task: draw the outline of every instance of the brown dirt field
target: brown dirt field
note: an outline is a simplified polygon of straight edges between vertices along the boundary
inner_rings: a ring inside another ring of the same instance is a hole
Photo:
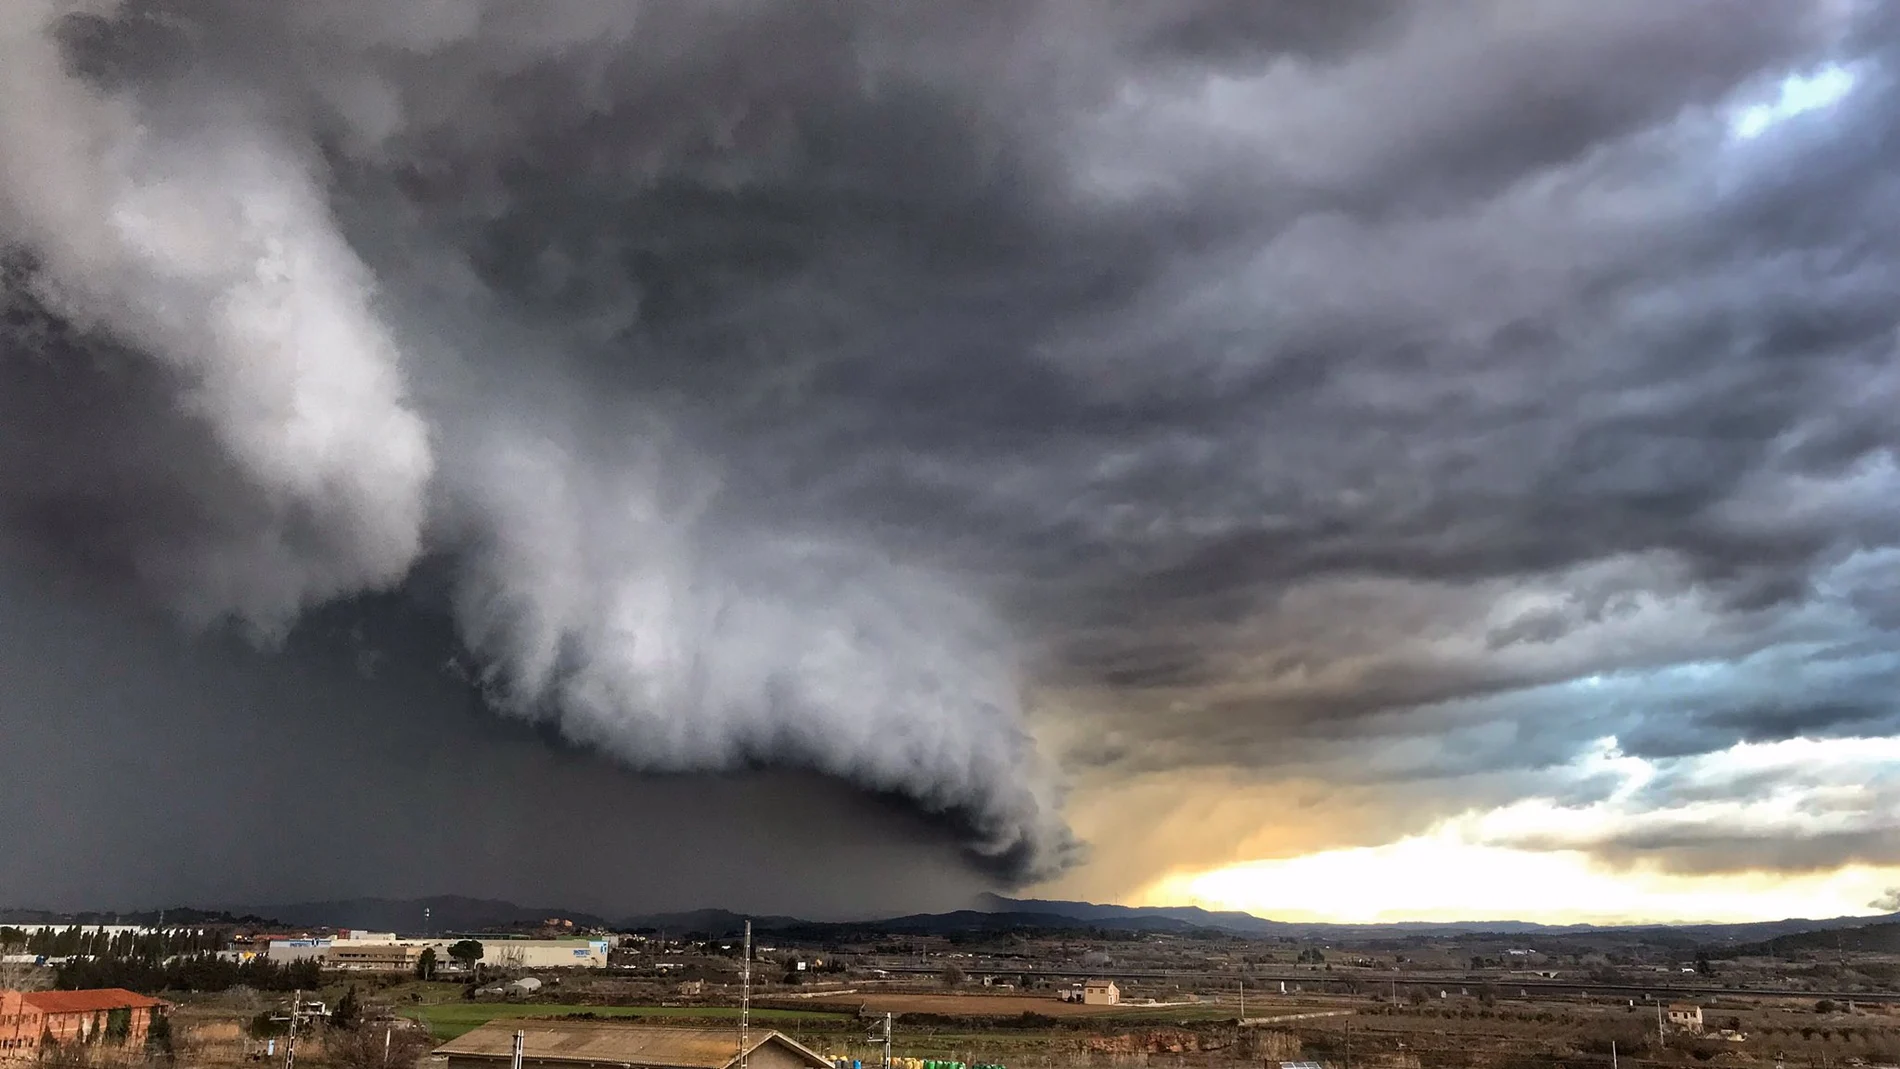
[[[817,1010],[854,1012],[861,1007],[868,1013],[923,1014],[963,1017],[1015,1017],[1027,1012],[1053,1017],[1069,1017],[1138,1012],[1148,1008],[1137,1005],[1094,1006],[1062,1001],[1050,996],[904,993],[866,993],[831,999],[799,999],[796,1006]]]

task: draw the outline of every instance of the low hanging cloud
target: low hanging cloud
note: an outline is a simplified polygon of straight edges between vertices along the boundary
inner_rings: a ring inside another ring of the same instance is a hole
[[[127,0],[26,6],[0,35],[0,136],[0,229],[6,272],[0,528],[15,551],[171,608],[193,626],[235,620],[270,643],[315,609],[391,589],[454,620],[464,673],[490,702],[649,771],[789,765],[828,773],[952,819],[987,869],[1017,879],[1057,874],[1079,856],[1062,801],[1122,783],[1329,781],[1353,797],[1350,837],[1381,834],[1364,791],[1386,789],[1393,828],[1506,802],[1609,737],[1644,759],[1690,758],[1754,741],[1900,734],[1891,691],[1896,626],[1895,317],[1895,25],[1878,6],[1760,4],[1720,19],[1698,5],[1332,4],[1321,14],[1222,0],[1131,10],[1045,1],[930,10],[869,3],[748,4]],[[1713,855],[1675,832],[1598,845],[1702,868]],[[1860,856],[1815,837],[1789,865]],[[1119,862],[1103,894],[1146,881]]]

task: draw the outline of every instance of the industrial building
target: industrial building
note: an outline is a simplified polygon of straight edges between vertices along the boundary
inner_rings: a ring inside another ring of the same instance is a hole
[[[513,969],[579,968],[603,968],[607,966],[610,944],[609,940],[533,940],[502,939],[483,942],[482,964],[490,968]],[[448,943],[438,944],[438,957],[444,957]]]
[[[310,958],[327,959],[329,951],[336,941],[330,938],[289,938],[269,940],[265,945],[264,956],[273,962],[281,964]]]
[[[327,967],[350,971],[375,972],[409,972],[416,968],[427,945],[416,943],[381,942],[361,943],[353,941],[338,941],[330,946],[323,960]],[[442,956],[442,950],[437,950],[438,959]]]
[[[142,1049],[155,1016],[167,1005],[163,1001],[118,988],[69,991],[0,991],[0,1061],[38,1060],[43,1042],[63,1045],[102,1044]]]
[[[515,1031],[524,1030],[522,1069],[561,1069],[571,1066],[612,1066],[630,1069],[728,1069],[739,1061],[738,1037],[734,1029],[685,1028],[628,1023],[536,1020],[491,1021],[438,1048],[435,1053],[447,1058],[447,1069],[489,1069],[511,1063]],[[832,1069],[823,1057],[776,1031],[756,1033],[745,1057],[749,1069]]]
[[[434,948],[438,963],[448,965],[448,948],[460,939],[401,940],[387,933],[377,933],[368,938],[315,938],[275,939],[269,942],[265,956],[278,963],[316,958],[327,968],[361,971],[396,972],[414,970],[424,948]],[[600,939],[536,940],[501,938],[481,941],[484,953],[480,964],[495,969],[605,968],[608,963],[610,940]]]

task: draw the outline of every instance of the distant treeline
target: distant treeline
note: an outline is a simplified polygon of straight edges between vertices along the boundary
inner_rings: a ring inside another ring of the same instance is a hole
[[[229,935],[222,930],[199,928],[110,933],[95,929],[89,930],[76,926],[61,929],[43,928],[31,933],[9,926],[0,926],[0,949],[9,954],[25,953],[55,957],[87,956],[105,958],[135,958],[162,959],[177,956],[193,956],[221,949]]]
[[[260,958],[245,962],[229,961],[208,953],[163,961],[150,958],[116,958],[76,959],[58,967],[54,986],[64,990],[118,987],[149,994],[170,991],[216,992],[239,986],[275,991],[318,988],[321,983],[320,963],[313,958],[281,964]]]
[[[248,913],[238,916],[226,910],[210,910],[188,907],[171,907],[166,909],[131,912],[102,912],[92,911],[71,913],[15,908],[0,909],[0,925],[67,925],[100,926],[136,925],[146,927],[211,926],[241,926],[275,928],[287,927],[283,922]]]

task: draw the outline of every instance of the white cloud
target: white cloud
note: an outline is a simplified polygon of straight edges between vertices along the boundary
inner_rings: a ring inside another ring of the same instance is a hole
[[[1746,106],[1735,113],[1730,122],[1730,131],[1735,137],[1746,140],[1758,137],[1776,125],[1798,115],[1830,107],[1845,98],[1854,88],[1858,77],[1851,69],[1829,64],[1809,74],[1790,75],[1780,83],[1773,99]]]

